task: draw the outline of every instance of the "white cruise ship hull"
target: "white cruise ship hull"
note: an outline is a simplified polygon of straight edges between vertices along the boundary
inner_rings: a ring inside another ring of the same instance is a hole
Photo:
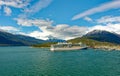
[[[64,48],[50,48],[51,51],[65,51],[69,50],[67,51],[72,50],[76,50],[87,49],[87,47],[74,47],[68,48],[70,47],[66,48],[68,47]]]

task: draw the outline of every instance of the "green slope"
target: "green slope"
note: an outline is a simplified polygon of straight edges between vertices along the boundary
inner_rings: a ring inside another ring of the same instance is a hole
[[[117,45],[112,43],[106,42],[102,42],[91,39],[90,39],[86,37],[80,37],[82,38],[77,38],[69,40],[67,41],[69,42],[76,43],[83,42],[81,43],[85,44],[90,47],[101,46],[113,46]]]

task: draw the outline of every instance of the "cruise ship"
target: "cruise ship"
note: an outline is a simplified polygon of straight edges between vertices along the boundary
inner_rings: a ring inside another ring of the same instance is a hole
[[[70,43],[62,42],[64,43],[59,43],[51,45],[50,50],[53,51],[65,51],[69,50],[67,51],[72,50],[76,50],[87,49],[87,46],[81,43],[82,42],[78,43],[73,43],[75,44]]]

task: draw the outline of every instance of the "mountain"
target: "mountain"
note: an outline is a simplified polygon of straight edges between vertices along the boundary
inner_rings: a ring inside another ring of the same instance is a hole
[[[120,35],[115,33],[110,32],[102,30],[95,30],[90,32],[89,32],[85,35],[84,36],[73,39],[66,41],[69,42],[75,43],[82,42],[84,44],[85,44],[90,47],[93,48],[106,48],[106,47],[110,49],[112,48],[113,50],[112,46],[113,47],[118,49],[118,46],[120,50],[120,45],[119,47],[120,43]]]
[[[49,37],[48,35],[48,40],[45,41],[47,42],[65,42],[65,40],[59,39],[50,35]]]
[[[21,35],[16,35],[3,31],[0,30],[0,45],[3,46],[27,46],[37,44],[43,43],[45,41],[43,40],[37,39],[32,37]]]
[[[110,32],[102,30],[94,30],[90,32],[89,32],[85,35],[82,37],[86,37],[86,38],[98,41],[103,42],[108,42],[118,44],[120,44],[120,35],[115,33]]]

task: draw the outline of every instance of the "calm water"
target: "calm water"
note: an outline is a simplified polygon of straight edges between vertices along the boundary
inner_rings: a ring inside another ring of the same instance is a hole
[[[97,51],[93,50],[84,50],[78,51],[60,52],[50,52],[49,49],[44,49],[25,47],[0,47],[0,76],[120,76],[120,51],[108,51],[110,52],[98,50]]]

